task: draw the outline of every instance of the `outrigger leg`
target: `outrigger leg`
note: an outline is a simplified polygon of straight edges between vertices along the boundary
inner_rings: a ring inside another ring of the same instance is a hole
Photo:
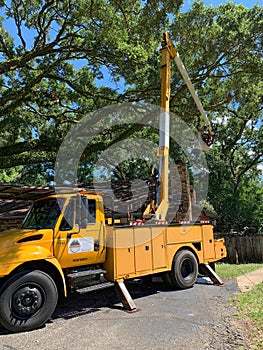
[[[224,284],[220,277],[216,274],[215,270],[207,263],[208,264],[202,264],[200,265],[202,273],[203,273],[211,279],[214,284],[218,285],[222,285]]]
[[[129,312],[134,312],[139,311],[136,306],[126,286],[123,281],[116,281],[115,284],[115,289],[120,297],[125,310]]]

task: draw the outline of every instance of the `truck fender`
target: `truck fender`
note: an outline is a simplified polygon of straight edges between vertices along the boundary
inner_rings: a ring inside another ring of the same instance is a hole
[[[53,264],[54,266],[58,271],[61,277],[63,284],[64,297],[67,297],[67,288],[64,274],[60,265],[57,259],[55,258],[51,258],[53,259],[44,259],[47,261]]]
[[[39,246],[21,246],[15,253],[11,251],[7,252],[4,258],[1,262],[0,269],[0,276],[7,276],[20,266],[34,261],[45,261],[52,264],[57,271],[61,278],[63,285],[64,296],[67,297],[67,291],[65,277],[59,262],[53,255],[49,249]]]

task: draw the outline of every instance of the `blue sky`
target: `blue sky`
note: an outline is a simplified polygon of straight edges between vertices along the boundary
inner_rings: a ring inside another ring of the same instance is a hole
[[[257,2],[260,6],[263,6],[263,0],[257,0],[259,1],[251,0],[242,0],[244,1],[238,0],[232,0],[233,3],[237,4],[241,4],[249,8],[253,7]],[[225,3],[228,1],[216,0],[203,0],[203,2],[207,5],[212,5],[215,7],[216,7],[223,3]],[[186,11],[190,8],[194,1],[192,0],[184,0],[184,6],[182,7],[182,11]]]

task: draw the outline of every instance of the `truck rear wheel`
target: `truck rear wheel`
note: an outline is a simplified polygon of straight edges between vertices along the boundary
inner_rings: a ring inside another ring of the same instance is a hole
[[[57,305],[58,295],[56,284],[50,276],[42,271],[36,270],[34,271],[25,271],[11,277],[2,287],[0,293],[0,322],[2,326],[11,331],[17,332],[33,330],[43,325],[52,315]]]
[[[187,250],[182,250],[175,254],[172,265],[172,269],[163,276],[164,281],[168,286],[183,289],[191,288],[195,284],[198,274],[198,264],[197,260],[195,256],[191,251]]]

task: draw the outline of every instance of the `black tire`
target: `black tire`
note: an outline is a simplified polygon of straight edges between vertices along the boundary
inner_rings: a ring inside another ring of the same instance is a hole
[[[191,251],[187,250],[182,250],[175,254],[172,265],[172,270],[166,273],[163,277],[165,284],[169,286],[169,287],[173,287],[183,289],[191,288],[196,282],[198,274],[198,264],[197,260],[195,256]]]
[[[56,284],[50,276],[42,271],[37,270],[33,271],[25,271],[11,277],[2,287],[0,293],[0,322],[2,326],[9,330],[14,332],[29,331],[40,327],[47,322],[53,313],[57,305],[58,295]]]

